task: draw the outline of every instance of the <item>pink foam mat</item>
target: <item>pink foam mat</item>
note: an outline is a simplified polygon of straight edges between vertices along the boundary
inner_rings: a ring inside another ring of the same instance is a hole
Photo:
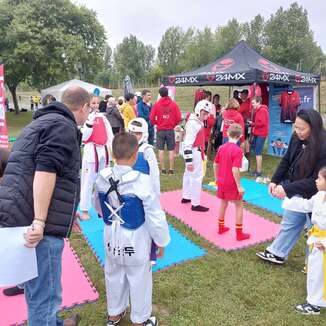
[[[66,241],[63,253],[62,270],[63,300],[62,305],[62,309],[68,309],[75,306],[93,302],[97,300],[99,296],[98,292],[92,284],[78,258],[77,255],[70,246],[69,241]],[[9,297],[4,296],[2,292],[3,288],[0,288],[0,325],[2,326],[23,325],[27,318],[27,308],[25,302],[24,295]]]
[[[244,209],[244,217],[243,219],[244,231],[252,234],[249,240],[237,241],[235,235],[235,210],[234,205],[230,203],[227,209],[225,220],[225,225],[231,228],[229,231],[221,235],[217,234],[217,219],[219,204],[219,200],[217,197],[202,191],[201,202],[202,205],[209,207],[209,211],[204,213],[202,212],[195,212],[191,210],[191,204],[181,204],[182,194],[181,190],[161,193],[161,203],[163,208],[167,213],[181,221],[202,237],[218,247],[227,251],[240,249],[273,239],[278,233],[279,229],[279,225],[264,218],[248,211]]]

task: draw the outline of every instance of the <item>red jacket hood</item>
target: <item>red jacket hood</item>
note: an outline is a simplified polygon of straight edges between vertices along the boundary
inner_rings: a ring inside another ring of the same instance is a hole
[[[257,112],[263,108],[265,108],[268,112],[268,106],[267,106],[263,104],[262,104],[257,108],[256,112]]]
[[[164,106],[167,106],[171,104],[172,100],[171,98],[167,96],[168,97],[162,97],[158,100],[157,104]]]
[[[223,117],[225,117],[225,116],[229,119],[235,118],[235,117],[239,115],[239,113],[237,109],[228,109],[223,112]]]

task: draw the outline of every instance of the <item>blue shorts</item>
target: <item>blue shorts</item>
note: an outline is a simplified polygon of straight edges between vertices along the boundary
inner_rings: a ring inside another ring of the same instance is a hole
[[[251,145],[253,150],[254,150],[256,156],[258,156],[262,155],[264,145],[266,138],[267,137],[255,136],[254,137]]]

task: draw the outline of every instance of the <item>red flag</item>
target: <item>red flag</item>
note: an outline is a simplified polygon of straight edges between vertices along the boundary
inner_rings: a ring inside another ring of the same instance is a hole
[[[8,138],[8,133],[6,121],[5,112],[5,93],[4,74],[4,64],[0,65],[0,147],[7,148],[9,147]]]

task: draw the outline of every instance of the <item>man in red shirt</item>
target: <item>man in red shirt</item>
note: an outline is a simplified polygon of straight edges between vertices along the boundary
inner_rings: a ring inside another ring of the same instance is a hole
[[[174,128],[178,125],[181,120],[181,114],[180,110],[178,106],[168,95],[168,90],[166,87],[162,87],[158,90],[161,97],[155,104],[152,109],[150,115],[150,120],[151,124],[157,126],[156,142],[156,146],[159,152],[159,161],[161,166],[161,170],[162,174],[166,174],[166,171],[164,161],[164,155],[165,143],[169,152],[169,174],[174,174],[174,162],[175,137]]]
[[[265,141],[268,135],[269,131],[269,116],[268,107],[262,104],[262,98],[259,96],[254,96],[252,99],[252,107],[254,111],[254,115],[252,125],[252,132],[253,138],[252,143],[252,147],[255,152],[256,160],[256,171],[250,174],[253,176],[257,177],[262,175],[262,153]]]
[[[218,219],[218,234],[222,234],[229,231],[229,227],[226,227],[224,222],[226,210],[230,200],[235,204],[236,210],[236,239],[239,241],[245,240],[250,238],[250,235],[242,231],[243,214],[242,197],[244,193],[244,189],[241,187],[240,180],[240,169],[242,165],[242,161],[243,155],[242,151],[237,144],[242,135],[242,126],[234,122],[229,128],[227,132],[228,134],[228,142],[222,145],[218,151],[214,161],[214,173],[217,179],[218,185],[217,196],[220,200],[220,203]]]

